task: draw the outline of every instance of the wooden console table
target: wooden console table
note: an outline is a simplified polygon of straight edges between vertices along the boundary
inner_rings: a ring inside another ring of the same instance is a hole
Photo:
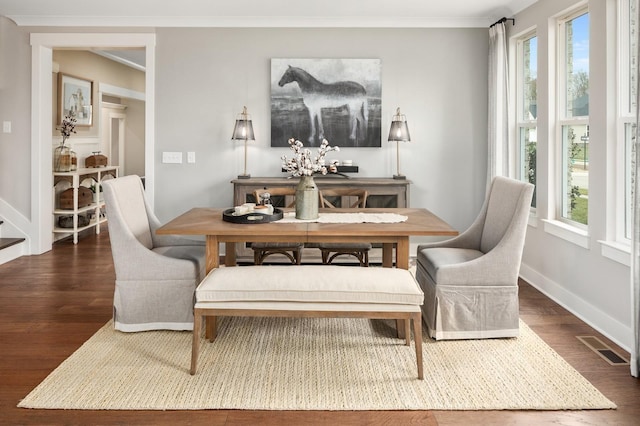
[[[390,178],[356,178],[325,175],[313,178],[320,190],[331,188],[342,188],[346,187],[364,189],[368,191],[367,208],[409,208],[410,180],[401,180]],[[276,177],[253,177],[248,179],[235,179],[231,181],[234,187],[233,207],[248,202],[255,202],[253,192],[258,189],[273,187],[296,187],[300,178]],[[253,252],[246,245],[238,244],[236,252],[237,257],[244,260],[253,260]],[[369,255],[372,260],[378,260],[381,256],[380,250],[376,250]],[[284,207],[286,201],[273,199],[274,205],[278,207]],[[312,252],[306,249],[304,255],[308,258],[311,253],[319,254],[317,249]]]
[[[368,196],[367,207],[384,208],[407,208],[409,204],[409,190],[411,181],[388,178],[350,178],[327,176],[319,176],[314,178],[319,189],[330,188],[350,187],[368,190]],[[253,177],[248,179],[236,179],[231,181],[234,187],[234,194],[233,205],[237,206],[247,202],[256,202],[253,198],[253,192],[258,189],[273,187],[294,187],[299,183],[299,178],[276,177]]]

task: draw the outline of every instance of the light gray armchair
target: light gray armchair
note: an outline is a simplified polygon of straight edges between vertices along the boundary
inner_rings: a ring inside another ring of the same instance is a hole
[[[204,242],[179,237],[155,235],[155,231],[161,225],[146,202],[141,178],[131,175],[104,181],[104,191],[110,240],[116,275],[114,299],[114,325],[117,330],[131,332],[162,329],[169,330],[193,330],[193,310],[195,289],[205,274],[205,249]]]
[[[430,336],[436,340],[514,337],[519,333],[518,277],[534,185],[503,177],[496,177],[492,182],[490,191],[480,213],[472,225],[460,235],[445,241],[418,246],[416,277],[425,295],[423,315]]]

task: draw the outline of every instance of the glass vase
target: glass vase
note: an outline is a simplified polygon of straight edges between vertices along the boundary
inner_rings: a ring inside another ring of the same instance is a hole
[[[318,189],[312,176],[301,176],[300,181],[296,188],[296,198],[295,202],[296,218],[304,220],[318,219],[319,197]]]
[[[69,172],[71,169],[71,155],[70,148],[62,143],[54,149],[53,163],[53,168],[54,172]]]

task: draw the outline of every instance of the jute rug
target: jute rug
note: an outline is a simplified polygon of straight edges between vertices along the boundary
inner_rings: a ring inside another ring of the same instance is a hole
[[[189,376],[191,333],[162,331],[128,334],[117,332],[109,322],[34,389],[18,406],[26,408],[168,410],[199,409],[336,410],[468,410],[523,409],[555,410],[564,409],[610,409],[616,407],[521,321],[521,336],[516,339],[435,342],[424,337],[425,381],[417,380],[414,346],[404,347],[403,341],[393,337],[392,321],[351,319],[224,318],[220,322],[219,336],[214,343],[203,342],[197,375]]]

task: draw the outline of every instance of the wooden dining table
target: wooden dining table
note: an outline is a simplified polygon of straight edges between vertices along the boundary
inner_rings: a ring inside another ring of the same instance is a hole
[[[206,237],[206,272],[219,267],[220,251],[220,244],[225,243],[225,266],[236,266],[236,244],[250,242],[292,242],[311,243],[334,242],[362,242],[382,244],[382,266],[387,267],[395,267],[409,269],[409,239],[413,236],[454,236],[459,233],[443,220],[428,210],[421,208],[392,208],[340,209],[340,213],[393,213],[407,217],[405,221],[394,223],[344,223],[288,222],[278,221],[263,223],[234,223],[223,220],[223,214],[226,209],[214,208],[193,208],[155,230],[158,235],[202,235]],[[335,213],[336,209],[320,209],[320,213]],[[286,212],[292,209],[282,209]],[[395,246],[395,260],[393,255]]]

